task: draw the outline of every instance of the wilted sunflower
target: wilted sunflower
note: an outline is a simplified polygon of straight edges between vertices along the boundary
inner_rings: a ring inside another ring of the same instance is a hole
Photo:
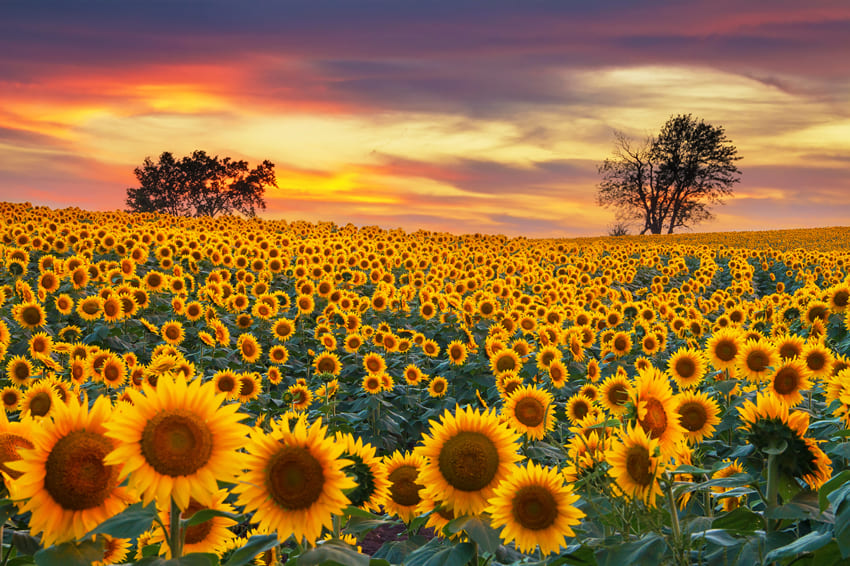
[[[215,393],[215,385],[211,382],[202,383],[199,379],[188,382],[182,377],[165,374],[159,377],[156,389],[145,382],[144,393],[128,390],[133,405],[117,413],[107,424],[107,436],[115,440],[117,447],[106,458],[106,464],[123,463],[122,477],[129,476],[129,485],[140,493],[146,505],[156,498],[163,502],[172,498],[182,510],[188,509],[190,498],[208,504],[211,495],[218,490],[217,481],[230,481],[243,469],[239,451],[244,445],[247,427],[240,423],[247,415],[237,413],[240,404],[222,405],[224,395]]]
[[[689,390],[676,396],[676,412],[679,417],[679,422],[685,430],[686,438],[690,444],[697,444],[713,435],[715,425],[720,423],[719,413],[720,409],[715,400],[706,393]]]
[[[499,420],[498,415],[493,411],[480,412],[469,407],[463,409],[456,407],[454,414],[446,410],[439,422],[431,421],[430,434],[423,435],[423,444],[415,449],[416,453],[426,458],[426,463],[421,471],[420,480],[432,497],[438,500],[449,502],[457,514],[476,514],[482,512],[497,485],[510,473],[512,465],[522,458],[518,453],[518,435]]]
[[[769,387],[772,392],[790,407],[793,407],[802,402],[803,398],[800,391],[810,389],[812,384],[809,378],[810,372],[804,361],[797,358],[783,359],[776,369],[770,381]]]
[[[419,478],[419,474],[425,463],[425,458],[415,453],[396,451],[391,455],[383,458],[389,484],[388,491],[389,495],[384,502],[384,506],[388,515],[396,515],[406,523],[410,523],[417,513],[417,508],[422,501],[424,486]]]
[[[341,514],[350,501],[343,491],[357,487],[356,483],[345,475],[343,468],[351,462],[340,458],[346,447],[326,436],[327,430],[318,420],[308,427],[305,418],[298,418],[293,427],[286,418],[276,421],[268,434],[256,429],[252,431],[246,448],[245,471],[233,491],[238,495],[238,504],[244,507],[246,512],[253,513],[252,520],[259,523],[259,531],[276,532],[281,543],[293,535],[298,542],[305,537],[310,545],[320,537],[323,529],[332,527],[332,516]]]
[[[532,462],[523,467],[516,466],[513,471],[496,489],[486,510],[491,515],[491,523],[494,528],[504,527],[499,535],[506,544],[513,541],[520,552],[532,553],[538,545],[542,554],[557,553],[566,542],[566,537],[576,536],[571,527],[579,524],[585,514],[574,505],[580,497],[573,493],[572,486],[564,483],[564,477],[555,469],[542,467]]]
[[[668,371],[680,389],[692,388],[698,386],[702,380],[706,372],[707,364],[705,359],[700,351],[682,347],[669,358],[668,363]]]
[[[649,437],[640,426],[633,425],[623,430],[619,438],[615,440],[606,454],[607,460],[611,466],[609,473],[615,480],[619,488],[628,498],[642,501],[650,506],[654,506],[656,497],[662,495],[658,479],[664,470],[664,461],[660,456],[658,440]]]
[[[758,393],[755,404],[748,400],[738,408],[746,440],[762,452],[768,449],[777,448],[785,442],[785,450],[777,456],[780,473],[793,477],[802,478],[813,489],[817,489],[830,478],[832,470],[829,459],[820,448],[815,440],[805,436],[809,423],[809,414],[802,411],[789,411],[789,407],[774,395]]]
[[[740,356],[743,345],[740,333],[737,329],[731,328],[725,328],[717,331],[708,339],[705,348],[710,361],[715,368],[719,370],[730,370],[734,368]]]
[[[650,438],[658,440],[660,448],[666,455],[670,455],[676,444],[683,439],[685,430],[681,425],[675,411],[676,403],[666,375],[655,368],[639,372],[633,395],[633,400],[636,410],[637,423]]]
[[[531,386],[524,386],[514,391],[507,399],[502,410],[502,414],[508,417],[510,425],[517,431],[531,439],[540,440],[544,437],[546,433],[554,428],[554,397],[547,391]]]
[[[339,433],[335,435],[336,442],[344,446],[342,458],[352,462],[342,470],[354,480],[357,486],[347,494],[353,506],[369,511],[378,512],[388,497],[390,483],[387,477],[386,466],[376,454],[376,448],[349,433]]]
[[[91,408],[72,398],[68,404],[58,403],[54,409],[53,418],[45,420],[31,431],[34,449],[20,451],[21,460],[8,462],[7,466],[21,474],[19,478],[10,484],[10,496],[18,502],[21,513],[32,512],[28,527],[34,535],[40,533],[43,546],[80,538],[95,527],[123,510],[133,499],[128,490],[120,485],[121,462],[113,464],[106,461],[106,457],[116,444],[106,434],[105,424],[109,419],[111,407],[108,397],[102,396],[97,398]]]

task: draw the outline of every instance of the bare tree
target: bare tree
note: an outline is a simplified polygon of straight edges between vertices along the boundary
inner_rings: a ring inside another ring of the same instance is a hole
[[[708,205],[723,203],[722,198],[733,194],[731,186],[740,180],[740,172],[733,163],[741,158],[721,127],[716,127],[694,118],[689,114],[672,117],[664,124],[658,137],[649,137],[641,143],[634,143],[621,132],[615,132],[616,144],[613,156],[605,160],[598,169],[602,179],[598,188],[597,202],[604,207],[616,207],[618,220],[643,220],[643,228],[640,233],[660,234],[665,228],[668,234],[680,227],[686,228],[713,217]]]

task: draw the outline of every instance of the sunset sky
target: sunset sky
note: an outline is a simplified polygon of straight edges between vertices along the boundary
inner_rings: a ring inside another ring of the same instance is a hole
[[[167,150],[180,157],[196,149],[257,163],[267,158],[275,163],[279,187],[267,193],[265,217],[471,233],[477,232],[540,237],[603,235],[614,221],[614,212],[596,206],[597,165],[612,153],[615,128],[639,139],[656,132],[672,114],[689,113],[723,127],[741,155],[742,178],[728,204],[714,208],[716,220],[697,226],[698,232],[850,225],[850,2],[781,0],[669,2],[653,1],[338,0],[260,1],[13,1],[3,2],[0,24],[0,200],[101,210],[123,209],[126,187],[136,186],[133,168]]]

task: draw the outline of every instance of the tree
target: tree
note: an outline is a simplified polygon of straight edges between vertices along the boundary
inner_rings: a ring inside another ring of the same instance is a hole
[[[233,214],[237,212],[249,217],[256,216],[256,208],[265,209],[266,205],[263,196],[266,188],[272,186],[277,187],[273,163],[267,160],[250,171],[246,161],[235,161],[228,157],[211,157],[203,151],[197,150],[190,155],[177,161],[170,152],[163,152],[156,164],[147,156],[142,166],[135,169],[134,173],[141,186],[127,189],[126,205],[129,212],[160,212],[174,215],[215,217],[220,214]]]
[[[740,180],[740,172],[734,164],[740,158],[735,147],[726,136],[723,128],[710,125],[687,114],[672,117],[665,123],[657,137],[649,137],[643,143],[635,144],[621,132],[615,132],[616,144],[612,157],[605,160],[597,169],[602,177],[598,188],[597,201],[600,206],[618,208],[617,217],[621,220],[641,219],[644,224],[640,233],[660,234],[666,227],[667,233],[673,233],[675,228],[686,228],[713,217],[708,207],[714,204],[723,204],[722,198],[733,194],[731,186]]]

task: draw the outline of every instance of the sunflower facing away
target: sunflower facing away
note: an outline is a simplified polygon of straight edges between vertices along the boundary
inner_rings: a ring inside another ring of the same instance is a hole
[[[138,491],[146,505],[156,498],[162,504],[172,498],[182,510],[188,509],[191,497],[204,504],[209,503],[210,496],[218,490],[217,481],[231,481],[242,469],[242,461],[238,450],[243,447],[248,428],[239,422],[247,416],[236,412],[240,404],[222,405],[226,395],[215,392],[215,384],[211,381],[201,384],[200,379],[188,382],[180,375],[164,374],[158,380],[156,388],[144,383],[144,393],[134,390],[127,390],[133,403],[117,413],[107,424],[106,436],[115,440],[117,447],[106,458],[107,465],[123,463],[122,478],[129,475],[131,487]]]
[[[68,404],[56,404],[52,419],[42,421],[41,425],[32,429],[31,436],[34,449],[20,449],[21,460],[7,462],[7,466],[22,475],[9,484],[12,499],[25,501],[18,505],[21,512],[33,512],[29,524],[32,534],[40,533],[44,546],[80,538],[100,523],[122,511],[134,498],[120,483],[121,463],[111,464],[104,459],[113,449],[115,442],[106,436],[105,424],[109,418],[111,407],[108,397],[102,396],[95,401],[90,410],[73,396]]]
[[[575,537],[572,526],[578,525],[585,514],[574,506],[580,497],[573,493],[572,486],[564,483],[564,476],[555,469],[542,467],[532,462],[523,467],[515,467],[513,471],[496,489],[487,509],[491,517],[491,525],[496,528],[504,526],[500,534],[503,541],[508,542],[514,541],[516,548],[522,552],[531,553],[538,545],[543,554],[556,553],[565,545],[566,537]]]
[[[555,420],[554,411],[554,398],[550,392],[529,385],[519,388],[509,395],[502,410],[503,414],[508,416],[510,424],[514,429],[532,439],[541,440],[547,432],[553,429]]]
[[[343,469],[352,462],[340,458],[346,446],[326,436],[327,430],[318,420],[308,427],[305,418],[298,418],[291,428],[288,418],[277,420],[269,434],[254,429],[247,445],[246,471],[233,491],[239,494],[238,504],[245,507],[246,512],[253,512],[253,520],[259,522],[259,530],[265,532],[277,532],[280,542],[292,536],[300,542],[303,537],[311,544],[320,537],[323,528],[332,528],[332,516],[340,514],[350,502],[344,491],[358,486],[353,480],[346,476]]]
[[[498,415],[493,411],[480,412],[469,407],[461,409],[457,406],[454,414],[446,410],[439,422],[431,421],[430,434],[423,435],[423,445],[416,448],[415,452],[427,459],[420,473],[419,481],[434,500],[447,502],[457,514],[477,514],[483,511],[496,486],[512,471],[513,464],[522,458],[518,453],[518,434],[499,421]]]

